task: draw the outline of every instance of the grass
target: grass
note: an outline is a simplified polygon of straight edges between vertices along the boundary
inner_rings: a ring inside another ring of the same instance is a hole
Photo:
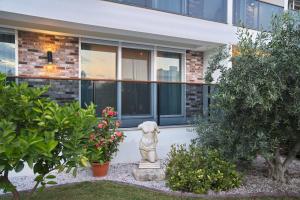
[[[34,200],[96,200],[192,200],[192,198],[183,198],[172,196],[166,194],[153,191],[145,189],[137,188],[138,187],[124,185],[107,181],[100,181],[96,182],[86,182],[75,184],[61,186],[57,186],[48,188],[42,192],[36,193],[33,197]],[[300,198],[280,198],[264,197],[262,198],[233,198],[236,200],[248,200],[252,199],[259,200],[295,200]],[[0,196],[0,200],[7,200],[12,198],[9,194],[4,196]],[[231,198],[226,200],[232,200]],[[24,195],[24,193],[21,194]]]

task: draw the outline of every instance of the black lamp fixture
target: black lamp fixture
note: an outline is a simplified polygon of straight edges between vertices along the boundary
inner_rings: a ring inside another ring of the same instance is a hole
[[[48,64],[52,64],[53,62],[52,51],[47,51],[47,58]]]

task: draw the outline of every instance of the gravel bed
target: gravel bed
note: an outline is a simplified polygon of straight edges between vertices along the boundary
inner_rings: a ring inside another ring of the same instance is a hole
[[[294,161],[289,168],[289,174],[291,175],[290,184],[280,184],[273,181],[269,179],[264,176],[265,172],[264,162],[262,158],[258,158],[253,164],[250,170],[246,170],[244,178],[244,182],[241,187],[224,192],[210,192],[207,194],[212,196],[243,195],[253,195],[261,193],[268,194],[274,193],[275,194],[281,193],[282,194],[289,194],[300,195],[300,160]],[[63,184],[80,182],[87,181],[107,180],[120,182],[128,184],[132,184],[148,188],[162,191],[167,192],[172,192],[169,188],[165,186],[165,181],[156,181],[144,182],[136,181],[133,177],[131,173],[133,168],[137,167],[137,163],[132,163],[128,164],[112,164],[110,167],[109,172],[107,176],[102,178],[93,178],[90,169],[82,169],[78,170],[77,177],[74,178],[71,174],[62,173],[58,174],[56,181],[59,185]],[[18,190],[26,190],[31,189],[34,185],[34,177],[30,176],[23,176],[21,177],[12,177],[11,179],[13,183],[17,186]]]

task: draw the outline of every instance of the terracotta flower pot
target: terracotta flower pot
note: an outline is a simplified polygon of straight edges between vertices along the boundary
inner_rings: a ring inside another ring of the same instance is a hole
[[[97,163],[92,163],[92,168],[93,176],[96,177],[102,177],[107,175],[109,167],[109,162],[107,162],[103,164]]]

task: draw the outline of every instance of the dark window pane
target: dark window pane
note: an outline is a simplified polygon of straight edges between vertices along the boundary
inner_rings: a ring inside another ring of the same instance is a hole
[[[93,95],[94,93],[93,82],[91,81],[82,80],[81,83],[81,105],[82,107],[86,107],[86,105],[90,105],[88,104],[93,103],[94,95]]]
[[[191,16],[203,19],[208,20],[225,23],[227,19],[227,0],[188,0],[188,15]]]
[[[160,81],[179,82],[181,79],[181,54],[177,53],[162,52],[160,51],[158,52],[157,53],[157,80]]]
[[[101,112],[106,106],[114,107],[116,111],[117,107],[117,86],[116,82],[95,82],[95,102],[94,102],[97,106],[97,113],[101,113]]]
[[[97,106],[96,108],[97,116],[100,116],[103,109],[108,106],[114,107],[116,110],[117,104],[117,86],[116,82],[109,82],[89,81],[85,80],[81,81],[81,103],[82,107],[86,107],[86,105],[93,103]]]
[[[0,42],[10,43],[14,44],[15,42],[15,36],[11,34],[1,33],[0,34]]]
[[[151,113],[151,87],[150,83],[124,83],[123,81],[122,86],[122,115],[132,115],[130,116],[137,115],[150,115]]]
[[[180,13],[178,14],[182,13],[182,0],[155,0],[153,1],[154,7],[154,8],[159,10],[171,12],[178,13]]]
[[[81,46],[81,67],[82,69],[81,74],[83,78],[87,77],[88,78],[111,79],[115,79],[116,77],[117,55],[117,47],[104,45],[92,44],[82,43]]]
[[[182,98],[182,88],[181,84],[160,83],[159,86],[159,114],[162,115],[179,115],[183,113],[181,113],[182,107],[182,102],[181,104]]]
[[[9,76],[14,76],[15,74],[15,36],[12,34],[4,33],[0,33],[0,73],[3,73],[8,75]]]

